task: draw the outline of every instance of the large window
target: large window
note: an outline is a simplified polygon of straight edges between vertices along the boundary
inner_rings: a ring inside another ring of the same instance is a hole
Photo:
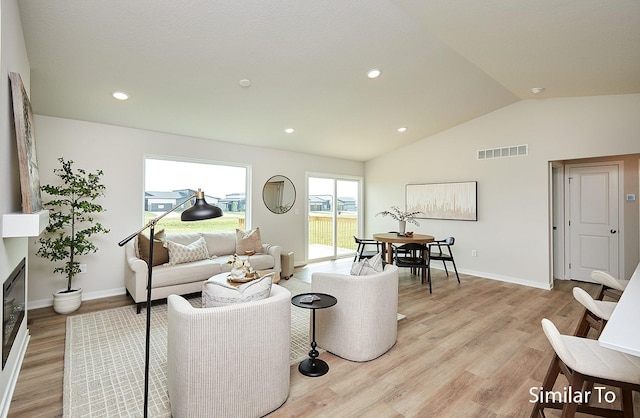
[[[246,208],[250,206],[247,197],[248,168],[243,166],[201,162],[171,160],[148,156],[145,160],[144,199],[144,213],[145,223],[184,201],[198,189],[204,190],[207,203],[219,206],[223,210],[224,216],[215,219],[193,222],[181,222],[180,213],[192,205],[193,200],[183,205],[158,222],[156,230],[164,229],[169,233],[185,233],[199,231],[233,231],[237,228],[244,230],[251,226],[246,224]]]

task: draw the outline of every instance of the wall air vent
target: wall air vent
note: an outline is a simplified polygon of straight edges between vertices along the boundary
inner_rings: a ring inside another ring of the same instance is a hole
[[[477,152],[477,159],[480,160],[493,159],[500,158],[513,157],[528,156],[528,145],[519,145],[503,147],[487,149],[479,150]]]

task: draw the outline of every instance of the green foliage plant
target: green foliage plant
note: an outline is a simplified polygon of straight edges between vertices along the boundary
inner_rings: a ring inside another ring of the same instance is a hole
[[[385,216],[389,216],[393,219],[397,221],[403,221],[414,224],[419,226],[419,222],[414,218],[419,215],[424,213],[420,211],[416,211],[410,212],[402,211],[398,206],[392,206],[390,210],[377,213],[376,216],[380,215]]]
[[[58,176],[60,180],[59,185],[47,185],[41,186],[42,190],[53,198],[43,206],[49,209],[49,223],[43,236],[38,239],[40,246],[35,254],[56,263],[64,262],[54,268],[53,272],[63,274],[67,280],[67,288],[65,292],[72,292],[72,281],[76,275],[80,273],[80,263],[76,261],[76,257],[94,253],[98,250],[97,246],[89,240],[95,234],[110,232],[93,218],[94,214],[106,211],[100,204],[95,203],[95,199],[104,195],[105,186],[100,182],[104,172],[100,170],[90,173],[83,169],[77,169],[73,167],[73,161],[62,158],[57,158],[62,167],[54,169],[54,174]]]

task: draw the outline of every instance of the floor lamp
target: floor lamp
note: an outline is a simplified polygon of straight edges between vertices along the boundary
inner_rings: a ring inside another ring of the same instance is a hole
[[[146,304],[146,336],[145,359],[145,375],[144,398],[144,417],[148,418],[149,367],[150,347],[151,309],[152,271],[153,273],[153,252],[155,232],[155,227],[159,220],[191,200],[192,198],[196,198],[195,204],[181,213],[181,221],[195,221],[216,218],[223,215],[222,211],[219,207],[206,203],[204,196],[204,192],[198,189],[198,191],[189,196],[187,199],[171,208],[170,210],[151,220],[143,227],[118,243],[121,247],[134,238],[140,233],[148,228],[150,229],[148,269],[147,297]]]

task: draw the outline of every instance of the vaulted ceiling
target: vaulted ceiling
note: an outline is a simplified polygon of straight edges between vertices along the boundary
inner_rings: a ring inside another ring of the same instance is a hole
[[[523,99],[640,93],[640,0],[631,0],[205,0],[18,0],[31,70],[31,102],[34,113],[252,145],[364,161]],[[119,102],[110,96],[115,91],[126,91],[131,98]],[[369,79],[366,72],[375,68],[382,72],[377,79]],[[535,95],[530,89],[543,86],[544,92]],[[250,86],[241,86],[241,80],[248,80]],[[296,129],[288,135],[285,128]]]

